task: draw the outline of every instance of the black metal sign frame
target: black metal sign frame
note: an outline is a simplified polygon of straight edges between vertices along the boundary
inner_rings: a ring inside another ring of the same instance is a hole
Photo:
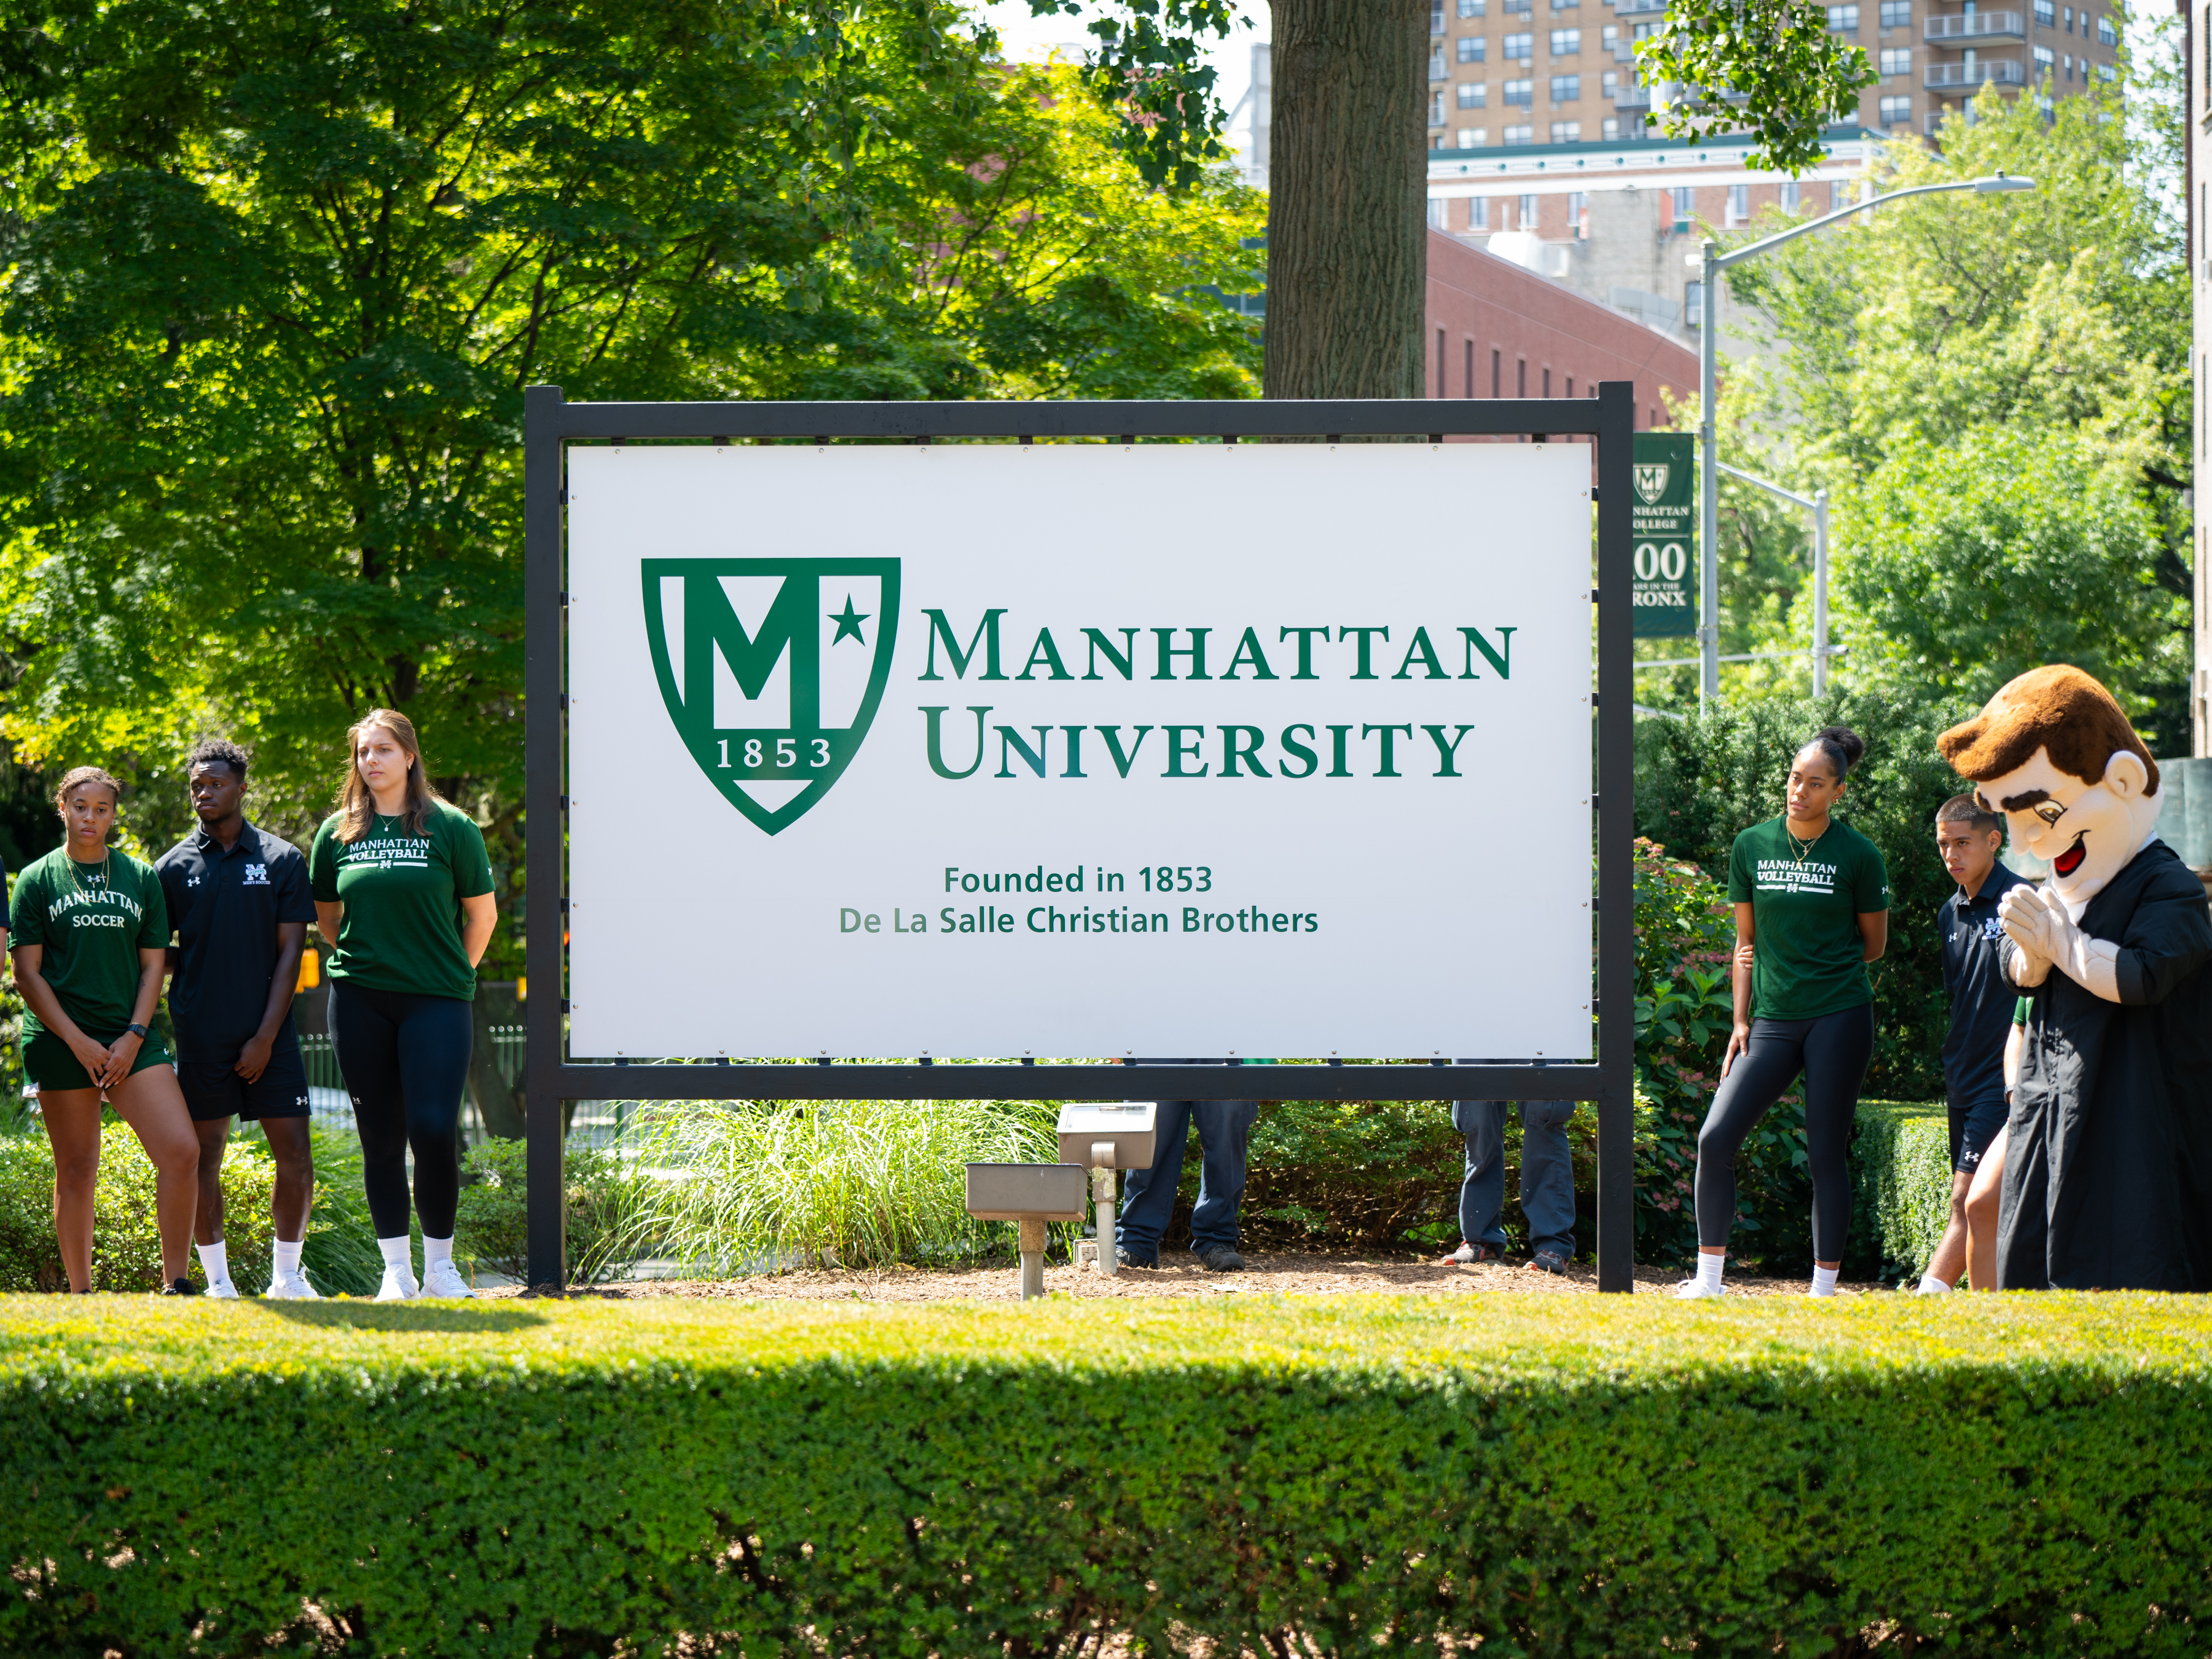
[[[557,386],[531,386],[525,396],[526,806],[527,825],[562,829],[527,836],[526,897],[526,1094],[530,1281],[541,1288],[566,1284],[562,1197],[563,1103],[573,1100],[1034,1098],[1094,1100],[1248,1097],[1256,1092],[1325,1099],[1566,1099],[1598,1105],[1599,1280],[1601,1291],[1632,1288],[1633,921],[1632,544],[1632,382],[1605,381],[1594,398],[1559,399],[568,404]],[[1598,1041],[1596,1063],[1310,1066],[1258,1080],[1243,1068],[1122,1064],[569,1064],[566,1059],[566,637],[565,447],[574,441],[819,441],[1173,437],[1218,441],[1445,436],[1594,439],[1598,474],[1596,781]]]

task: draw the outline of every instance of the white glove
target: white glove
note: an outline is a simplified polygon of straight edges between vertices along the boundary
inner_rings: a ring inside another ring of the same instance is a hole
[[[2046,964],[2033,981],[2016,978],[2021,984],[2039,983],[2050,967],[2055,965],[2097,996],[2116,1003],[2120,1000],[2117,982],[2118,945],[2090,938],[2067,915],[2063,902],[2046,889],[2021,887],[2010,890],[1999,902],[2000,922],[2022,957]]]
[[[2041,889],[2022,884],[2008,890],[1999,900],[1998,919],[2013,947],[2008,969],[2014,983],[2023,988],[2033,989],[2045,981],[2051,966],[2051,957],[2039,947],[2045,920],[2040,902]]]

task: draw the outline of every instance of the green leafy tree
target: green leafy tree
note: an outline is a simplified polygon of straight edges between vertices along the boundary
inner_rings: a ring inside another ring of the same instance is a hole
[[[580,5],[458,0],[425,10],[377,0],[178,8],[161,0],[59,0],[8,9],[0,82],[8,188],[0,337],[0,603],[22,672],[6,694],[5,735],[33,765],[101,760],[149,785],[133,819],[173,832],[174,758],[198,732],[219,728],[256,748],[256,814],[297,834],[329,806],[349,719],[378,703],[410,713],[441,785],[489,825],[496,871],[519,883],[521,646],[520,419],[522,387],[544,380],[581,398],[1245,394],[1255,385],[1255,335],[1201,288],[1250,286],[1257,199],[1218,179],[1171,198],[1145,184],[1068,74],[1006,70],[957,8],[924,0],[848,7],[803,0],[586,0]]]
[[[1747,166],[1797,173],[1823,158],[1822,133],[1831,123],[1856,118],[1859,92],[1879,79],[1863,47],[1844,42],[1828,29],[1827,7],[1819,0],[1671,0],[1653,33],[1636,44],[1638,78],[1661,90],[1644,123],[1668,137],[1686,138],[1692,145],[1721,133],[1745,133],[1752,141]]]

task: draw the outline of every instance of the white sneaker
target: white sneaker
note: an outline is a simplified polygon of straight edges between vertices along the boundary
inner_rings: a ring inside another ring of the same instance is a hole
[[[421,1290],[412,1272],[405,1267],[386,1267],[380,1287],[374,1300],[381,1303],[412,1299],[420,1296]]]
[[[204,1294],[216,1299],[239,1299],[240,1294],[233,1283],[227,1276],[218,1279],[210,1279]]]
[[[319,1299],[319,1296],[301,1271],[274,1275],[270,1286],[264,1293],[264,1299]]]
[[[1695,1299],[1723,1297],[1727,1293],[1725,1286],[1709,1286],[1698,1279],[1692,1278],[1680,1282],[1671,1293],[1674,1297],[1681,1299]]]
[[[425,1298],[447,1299],[465,1299],[472,1297],[473,1292],[448,1258],[427,1264],[421,1294]]]

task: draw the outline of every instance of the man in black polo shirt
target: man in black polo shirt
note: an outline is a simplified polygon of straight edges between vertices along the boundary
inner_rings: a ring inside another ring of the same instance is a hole
[[[2004,1131],[2008,1115],[2003,1057],[2019,992],[2002,975],[2000,954],[2007,942],[1996,914],[1999,899],[2023,879],[1996,862],[2003,839],[2001,822],[1966,793],[1948,799],[1937,811],[1937,848],[1959,890],[1941,908],[1936,920],[1942,940],[1944,982],[1951,1000],[1950,1030],[1942,1051],[1954,1176],[1948,1223],[1917,1288],[1925,1295],[1951,1291],[1968,1265],[1969,1236],[1966,1199],[1984,1154]],[[1972,1241],[1986,1275],[1994,1272],[1994,1237]]]
[[[179,1079],[201,1145],[196,1241],[211,1296],[236,1297],[227,1267],[220,1170],[232,1115],[259,1121],[276,1160],[274,1273],[266,1295],[283,1300],[316,1297],[300,1265],[313,1189],[309,1089],[290,1010],[307,927],[315,915],[304,858],[295,847],[248,823],[241,811],[249,759],[236,744],[212,738],[198,744],[187,758],[188,788],[199,827],[156,862],[177,939],[167,952]]]

